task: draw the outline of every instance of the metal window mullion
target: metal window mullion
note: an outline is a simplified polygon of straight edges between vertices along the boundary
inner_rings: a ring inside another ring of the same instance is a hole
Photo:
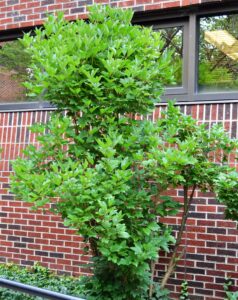
[[[188,37],[189,35],[188,44],[188,66],[187,70],[188,78],[188,97],[189,101],[193,101],[193,97],[197,90],[197,77],[198,79],[197,73],[197,69],[198,59],[197,54],[198,56],[197,46],[198,42],[197,35],[197,18],[196,14],[191,14],[189,17],[189,32]]]
[[[185,93],[186,95],[188,92],[188,79],[189,73],[188,75],[189,67],[189,22],[185,22],[183,26],[183,58],[182,77],[182,86]]]

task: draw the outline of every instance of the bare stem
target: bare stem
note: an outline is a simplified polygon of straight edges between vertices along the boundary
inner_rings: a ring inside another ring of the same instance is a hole
[[[154,286],[153,283],[154,272],[155,268],[155,263],[156,265],[155,261],[151,261],[151,282],[149,290],[149,298],[152,298]]]
[[[177,236],[176,241],[174,248],[174,251],[170,259],[167,270],[162,280],[161,284],[161,288],[164,288],[167,283],[177,264],[177,261],[181,259],[183,254],[179,255],[178,250],[181,243],[183,233],[184,233],[185,228],[189,212],[189,209],[194,196],[195,188],[196,190],[196,185],[194,185],[191,193],[189,197],[188,194],[188,187],[184,185],[183,191],[184,189],[184,200],[183,213],[180,228]]]

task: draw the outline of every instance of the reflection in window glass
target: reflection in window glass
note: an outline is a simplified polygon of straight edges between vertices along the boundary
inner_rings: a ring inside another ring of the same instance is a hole
[[[156,31],[160,32],[161,36],[165,43],[163,49],[162,47],[162,52],[169,50],[173,52],[173,65],[175,72],[175,81],[171,86],[171,84],[167,87],[181,87],[182,85],[182,77],[183,55],[183,27],[179,26],[177,27],[172,27],[156,29]]]
[[[29,73],[30,57],[24,51],[23,47],[17,39],[16,41],[4,42],[0,42],[0,103],[18,102],[27,101],[26,90],[22,84],[26,79]]]
[[[199,60],[199,91],[206,92],[214,92],[225,91],[223,92],[238,90],[238,17],[237,13],[232,15],[226,15],[201,18],[200,21],[200,37]]]

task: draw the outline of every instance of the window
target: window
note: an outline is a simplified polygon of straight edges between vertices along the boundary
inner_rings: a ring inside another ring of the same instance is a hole
[[[142,13],[138,14],[137,19],[135,22],[146,26],[153,26],[154,29],[160,31],[161,35],[165,42],[165,46],[174,52],[173,63],[176,67],[176,79],[175,84],[171,86],[167,86],[162,100],[174,99],[181,102],[225,101],[238,100],[238,6],[231,3],[220,3],[218,5],[208,4],[173,10],[168,10],[146,13],[142,18]]]
[[[164,42],[164,46],[161,51],[169,50],[173,52],[173,67],[175,71],[175,79],[174,83],[167,86],[166,89],[166,94],[171,96],[179,94],[183,94],[187,92],[187,71],[186,67],[187,47],[184,46],[187,45],[188,28],[186,23],[182,22],[165,24],[164,25],[160,24],[153,26],[153,29],[159,32]]]
[[[182,87],[183,83],[182,81],[183,57],[183,27],[181,26],[175,26],[177,27],[156,28],[154,29],[160,33],[160,35],[164,42],[164,45],[160,52],[162,53],[167,50],[172,51],[173,53],[174,62],[173,62],[175,66],[175,80],[174,84],[167,86],[170,87]]]
[[[225,92],[238,91],[238,14],[225,14],[225,15],[206,17],[200,18],[200,35],[199,58],[199,70],[198,83],[199,87],[198,90],[202,92]]]
[[[47,102],[33,99],[27,96],[27,92],[23,84],[31,74],[30,63],[31,65],[31,59],[28,54],[24,50],[23,46],[18,39],[22,37],[22,31],[4,31],[0,32],[0,111],[13,111],[47,109],[52,109],[52,106]],[[27,33],[31,28],[25,30]]]
[[[29,70],[30,61],[30,57],[24,51],[24,49],[19,40],[14,40],[16,41],[0,42],[0,103],[20,102],[29,100],[26,94],[26,90],[22,84],[26,80],[29,75],[30,69]]]

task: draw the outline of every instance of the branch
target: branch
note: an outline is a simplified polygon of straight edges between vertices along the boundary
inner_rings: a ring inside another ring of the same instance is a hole
[[[155,263],[155,261],[151,261],[151,283],[149,289],[149,298],[152,298],[154,286],[153,281],[154,274],[156,261]]]
[[[225,53],[222,57],[221,56],[219,60],[217,60],[217,61],[213,67],[211,68],[210,69],[211,72],[215,70],[223,60],[226,56],[226,55]]]
[[[176,242],[174,248],[173,253],[168,265],[168,268],[162,280],[161,284],[161,288],[164,288],[167,283],[177,264],[177,261],[180,260],[183,255],[183,253],[182,252],[179,256],[178,254],[178,250],[181,243],[182,237],[183,234],[185,229],[186,223],[188,217],[189,209],[193,199],[196,188],[196,186],[194,183],[190,196],[188,196],[188,187],[184,185],[183,191],[184,189],[184,208],[180,227],[176,240]]]
[[[179,28],[174,32],[173,32],[171,36],[169,36],[163,35],[163,36],[166,40],[166,42],[160,51],[161,54],[169,47],[173,39],[179,31],[180,30]]]

